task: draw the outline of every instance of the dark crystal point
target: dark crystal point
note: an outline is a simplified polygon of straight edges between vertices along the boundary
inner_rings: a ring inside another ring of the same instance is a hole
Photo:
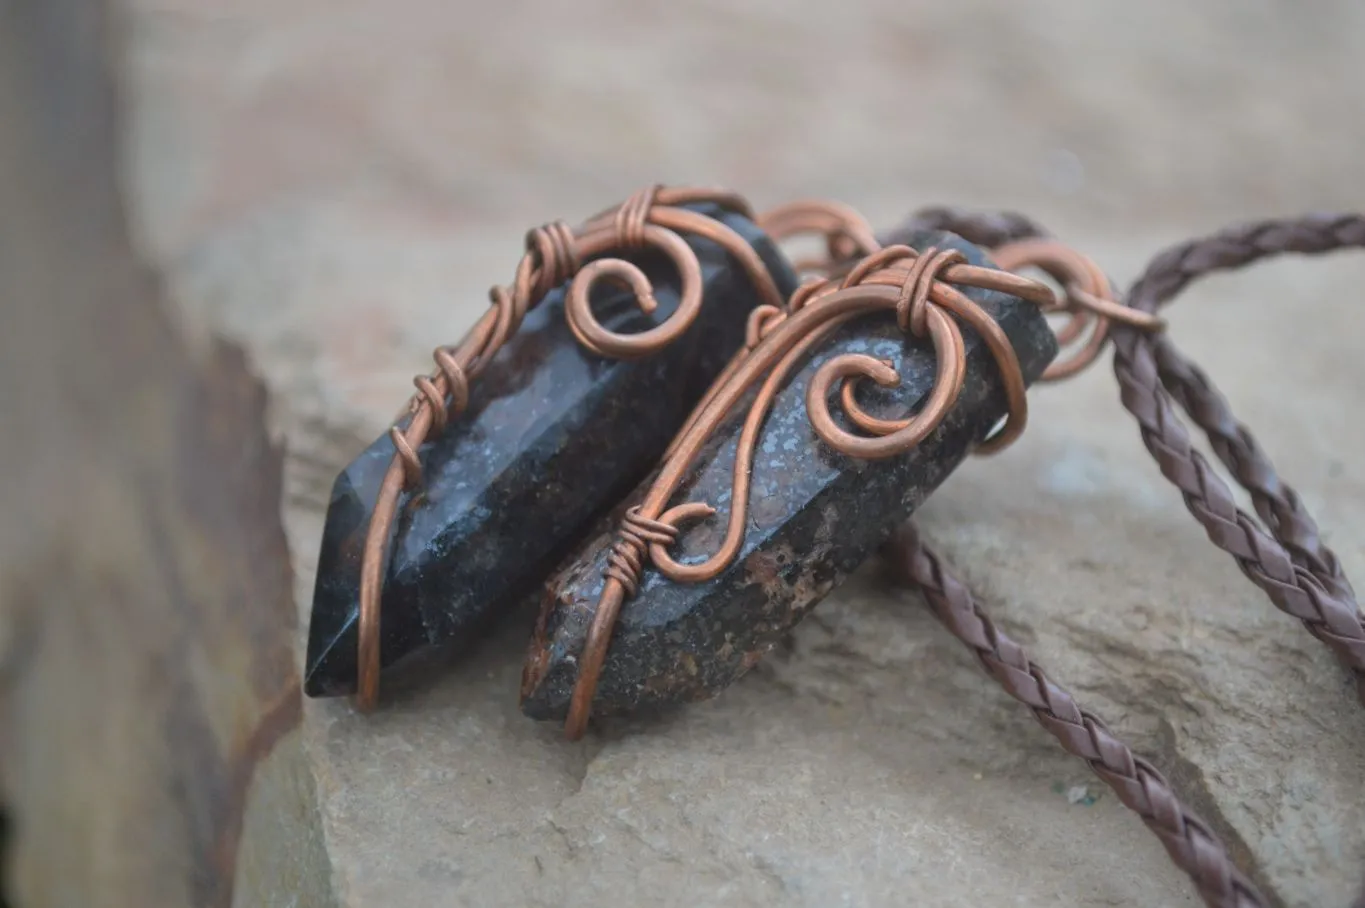
[[[743,341],[747,316],[760,299],[742,267],[712,241],[684,236],[700,260],[704,289],[702,311],[684,336],[657,355],[631,361],[605,359],[585,351],[573,337],[564,316],[564,286],[552,291],[528,317],[474,385],[468,410],[419,451],[425,474],[422,488],[401,498],[381,600],[381,667],[386,674],[407,657],[467,638],[500,608],[544,579],[571,543],[652,468],[692,407]],[[361,554],[370,514],[394,449],[387,433],[359,455],[335,481],[321,545],[305,665],[305,692],[311,696],[340,696],[356,691],[358,595]],[[659,306],[651,316],[642,314],[627,291],[608,285],[594,296],[594,313],[607,329],[624,333],[645,330],[664,321],[679,305],[679,279],[671,263],[660,255],[629,256],[650,277]],[[722,221],[755,247],[785,297],[794,289],[796,278],[777,247],[747,218],[708,203],[685,206]]]
[[[821,344],[778,395],[760,435],[753,464],[747,528],[740,553],[718,577],[701,583],[676,583],[647,566],[637,595],[625,599],[591,706],[594,715],[624,714],[640,709],[713,696],[744,673],[838,583],[863,562],[941,484],[1007,412],[1004,391],[995,362],[978,334],[964,327],[968,371],[960,399],[943,423],[911,452],[884,460],[859,460],[833,451],[818,438],[807,419],[805,386],[821,364],[839,353],[865,353],[891,362],[902,378],[901,387],[885,391],[865,382],[858,387],[857,400],[871,414],[894,419],[924,404],[935,377],[935,356],[929,343],[902,335],[890,313],[876,313],[850,322]],[[523,678],[522,710],[533,719],[562,720],[566,716],[588,627],[596,609],[618,523],[606,524],[549,584]],[[732,472],[746,407],[743,401],[701,452],[688,478],[669,503],[708,502],[721,512],[712,518],[683,527],[671,553],[682,563],[702,562],[720,547],[731,502]],[[998,320],[1014,347],[1027,382],[1035,380],[1058,352],[1054,334],[1036,306],[1003,293],[963,287],[964,292]],[[915,248],[956,248],[974,265],[992,265],[982,250],[951,234],[925,231],[907,239]],[[614,511],[615,519],[645,494],[647,482]]]

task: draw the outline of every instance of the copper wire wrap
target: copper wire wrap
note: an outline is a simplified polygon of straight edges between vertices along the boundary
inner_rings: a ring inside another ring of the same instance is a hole
[[[919,230],[944,230],[957,233],[972,243],[989,249],[997,267],[1016,273],[1033,267],[1057,282],[1062,292],[1059,303],[1048,311],[1066,316],[1057,333],[1058,344],[1070,351],[1048,367],[1039,381],[1052,382],[1073,376],[1092,364],[1106,347],[1112,325],[1127,325],[1148,333],[1164,331],[1165,321],[1154,314],[1134,309],[1119,302],[1109,280],[1096,263],[1073,248],[1051,239],[1033,220],[1013,212],[970,212],[944,207],[924,209],[886,238],[885,245],[903,245],[903,238]],[[802,272],[827,277],[843,276],[858,261],[883,246],[862,214],[842,203],[820,200],[800,200],[765,211],[758,218],[767,234],[780,241],[811,234],[824,241],[825,257],[802,260],[797,266]]]
[[[1053,382],[1076,375],[1097,359],[1108,342],[1113,325],[1129,326],[1147,334],[1165,330],[1165,320],[1151,313],[1128,307],[1118,300],[1111,283],[1097,264],[1071,247],[1050,238],[1047,232],[1033,220],[1014,212],[978,212],[938,206],[919,211],[904,224],[887,234],[888,243],[900,242],[902,238],[922,230],[942,230],[956,233],[970,242],[990,250],[993,261],[1004,270],[1019,272],[1033,267],[1056,281],[1062,289],[1062,302],[1056,311],[1067,315],[1057,333],[1058,344],[1071,350],[1049,366],[1039,381]],[[838,267],[836,262],[825,267]]]
[[[614,626],[626,597],[634,594],[647,558],[659,572],[675,582],[699,582],[715,577],[739,554],[746,524],[751,466],[761,429],[775,398],[792,371],[814,347],[851,319],[877,312],[891,314],[906,333],[932,342],[938,366],[934,388],[920,412],[899,420],[874,419],[854,403],[851,385],[864,378],[894,388],[900,377],[889,365],[863,354],[838,355],[820,366],[809,385],[805,403],[814,432],[837,452],[863,459],[892,457],[911,450],[938,425],[955,404],[965,378],[966,351],[959,321],[981,335],[1000,371],[1010,411],[1004,425],[980,447],[983,453],[1000,450],[1018,437],[1027,419],[1025,385],[1013,347],[994,319],[958,289],[958,285],[1000,291],[1029,301],[1048,312],[1059,306],[1052,290],[1045,284],[1001,270],[967,265],[956,251],[894,246],[878,249],[854,265],[841,280],[819,279],[807,282],[792,297],[785,312],[779,307],[757,309],[750,318],[746,347],[732,360],[679,434],[642,502],[627,515],[611,555],[604,588],[586,637],[565,729],[570,740],[583,735]],[[724,541],[714,555],[699,564],[681,564],[667,552],[682,522],[712,516],[715,508],[698,501],[667,507],[704,443],[755,385],[757,391],[743,423],[734,466],[730,513]],[[868,435],[853,434],[840,427],[829,410],[829,397],[837,383],[848,420]],[[816,223],[817,230],[840,226],[829,220]],[[875,243],[869,232],[857,242]]]
[[[468,405],[471,386],[527,316],[552,289],[571,281],[565,300],[565,317],[576,339],[593,354],[616,359],[636,359],[658,352],[687,331],[702,306],[701,265],[682,235],[689,234],[718,244],[744,269],[765,308],[780,311],[785,303],[770,273],[751,245],[723,223],[680,205],[710,202],[753,219],[753,213],[743,198],[725,191],[654,186],[636,193],[620,206],[599,213],[574,229],[561,220],[529,231],[511,286],[491,288],[489,309],[457,345],[436,348],[434,372],[414,378],[416,389],[403,416],[389,433],[396,451],[378,493],[362,553],[358,624],[357,705],[367,711],[377,703],[380,667],[380,598],[390,533],[402,492],[421,485],[422,469],[418,451],[423,443],[443,431]],[[647,277],[634,263],[609,254],[635,252],[652,248],[669,257],[681,280],[679,307],[663,323],[639,333],[621,334],[604,329],[591,310],[592,289],[606,279],[631,289],[642,312],[653,313],[658,305]],[[642,523],[642,541],[653,541],[658,530]]]

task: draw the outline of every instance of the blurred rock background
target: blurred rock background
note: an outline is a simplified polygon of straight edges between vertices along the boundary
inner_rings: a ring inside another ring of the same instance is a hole
[[[271,389],[271,430],[287,447],[284,511],[304,622],[325,495],[336,471],[387,424],[435,344],[454,340],[482,309],[488,285],[509,279],[526,226],[593,212],[651,181],[724,184],[764,207],[796,196],[836,196],[886,227],[919,206],[941,202],[1025,210],[1092,254],[1125,284],[1160,246],[1240,219],[1365,206],[1365,6],[1350,2],[1047,2],[534,0],[291,0],[128,0],[124,184],[144,255],[164,272],[185,331],[215,330],[240,342]],[[337,702],[306,704],[302,745],[308,772],[270,803],[283,819],[247,827],[257,844],[293,860],[294,881],[272,892],[246,881],[258,904],[411,905],[1194,905],[1199,900],[1143,826],[994,687],[911,597],[884,591],[874,570],[823,604],[783,651],[722,697],[658,723],[624,723],[572,746],[516,713],[516,686],[530,613],[513,616],[474,662],[366,719]],[[1028,437],[1003,457],[967,465],[924,511],[923,527],[1041,662],[1176,780],[1259,880],[1286,906],[1346,905],[1365,874],[1365,717],[1331,657],[1209,546],[1144,451],[1102,365],[1067,386],[1038,390]],[[1348,256],[1270,266],[1200,284],[1172,313],[1172,331],[1213,376],[1301,492],[1356,578],[1365,570],[1365,431],[1360,421],[1363,262]]]

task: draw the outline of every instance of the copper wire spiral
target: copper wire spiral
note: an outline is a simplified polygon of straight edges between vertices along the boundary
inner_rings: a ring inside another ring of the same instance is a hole
[[[954,285],[999,291],[1030,301],[1044,311],[1065,311],[1049,286],[1007,271],[970,265],[956,251],[889,246],[866,255],[839,280],[827,278],[809,281],[795,292],[786,310],[759,310],[751,316],[746,348],[730,363],[675,440],[643,501],[626,517],[612,552],[604,586],[585,642],[565,730],[571,740],[584,733],[613,628],[625,599],[637,589],[646,559],[663,575],[676,582],[700,582],[717,576],[740,553],[745,529],[752,462],[764,420],[791,372],[815,346],[853,318],[876,312],[893,314],[902,330],[932,342],[938,366],[934,388],[920,412],[899,420],[878,420],[860,409],[853,400],[853,384],[865,378],[893,388],[900,377],[888,364],[861,354],[841,354],[820,365],[807,388],[806,407],[814,432],[834,450],[858,458],[885,458],[908,452],[936,427],[955,404],[965,378],[965,345],[958,319],[980,334],[1001,372],[1009,408],[1005,423],[979,448],[984,453],[1000,450],[1018,437],[1028,418],[1025,386],[1014,349],[996,322]],[[758,385],[738,440],[727,532],[717,552],[699,564],[682,564],[668,554],[681,522],[715,514],[713,507],[698,501],[667,507],[705,442],[754,386]],[[779,237],[797,224],[833,231],[835,220],[800,219],[791,214],[765,221]],[[848,420],[869,435],[856,435],[842,428],[829,410],[829,396],[837,383]],[[1085,283],[1086,292],[1106,293]]]
[[[564,311],[572,333],[587,350],[604,358],[631,359],[647,356],[666,347],[690,328],[702,304],[700,261],[682,236],[687,233],[719,245],[743,268],[765,307],[780,311],[785,301],[754,247],[722,222],[679,205],[711,203],[753,219],[752,211],[744,199],[727,191],[653,186],[636,193],[621,205],[599,213],[574,229],[561,220],[530,230],[510,287],[496,286],[490,292],[491,306],[458,345],[438,347],[434,352],[435,371],[414,378],[415,392],[398,422],[388,432],[396,450],[378,492],[362,552],[358,623],[357,706],[368,711],[377,702],[380,665],[380,597],[389,537],[401,493],[422,483],[421,444],[440,433],[468,406],[471,386],[517,329],[528,312],[555,288],[570,280]],[[599,281],[608,280],[631,289],[642,312],[651,313],[658,307],[649,280],[635,264],[610,253],[635,252],[651,247],[670,258],[682,282],[678,308],[660,324],[637,334],[619,334],[601,326],[591,309],[592,291]],[[659,530],[642,523],[642,541],[652,541]]]

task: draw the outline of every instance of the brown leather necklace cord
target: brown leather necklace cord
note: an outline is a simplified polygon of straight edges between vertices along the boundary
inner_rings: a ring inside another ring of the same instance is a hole
[[[1350,585],[1335,555],[1325,546],[1296,492],[1282,481],[1247,429],[1239,424],[1209,379],[1183,357],[1168,338],[1143,337],[1132,331],[1115,332],[1114,368],[1124,405],[1138,420],[1143,440],[1168,480],[1179,488],[1189,509],[1218,547],[1233,555],[1242,571],[1282,610],[1303,621],[1309,632],[1330,647],[1356,676],[1359,697],[1365,702],[1365,628]],[[1156,258],[1129,292],[1128,305],[1152,313],[1200,275],[1236,268],[1281,253],[1317,254],[1344,248],[1365,246],[1365,216],[1348,215],[1261,222],[1173,247]],[[1230,490],[1202,455],[1192,449],[1189,436],[1171,404],[1178,401],[1194,421],[1206,431],[1216,455],[1250,495],[1270,534],[1236,506]]]
[[[1173,861],[1193,879],[1206,903],[1217,908],[1269,908],[1271,904],[1236,866],[1221,839],[1178,796],[1162,774],[1114,735],[1099,716],[1081,708],[1068,692],[1051,681],[1020,645],[999,629],[967,588],[919,538],[912,523],[907,523],[887,547],[891,563],[899,578],[920,591],[940,622],[958,639],[973,650],[986,672],[1011,696],[1030,708],[1041,725],[1055,737],[1066,751],[1085,760],[1098,777],[1113,790],[1121,802],[1137,813],[1160,839]]]
[[[1352,590],[1335,555],[1321,541],[1316,525],[1293,489],[1282,481],[1248,430],[1237,421],[1210,379],[1180,354],[1167,336],[1114,324],[1115,366],[1124,406],[1137,417],[1145,444],[1215,544],[1235,557],[1243,572],[1283,610],[1303,621],[1308,630],[1330,647],[1355,674],[1363,702],[1365,694],[1365,632]],[[1080,708],[1071,695],[1050,681],[1018,644],[999,630],[972,595],[907,524],[887,548],[892,564],[903,580],[920,590],[940,621],[978,656],[984,668],[1010,695],[1026,704],[1069,753],[1079,756],[1158,835],[1174,862],[1191,876],[1206,904],[1219,908],[1262,906],[1272,904],[1237,867],[1213,830],[1181,802],[1161,773],[1116,738],[1099,717]],[[1155,258],[1128,294],[1128,306],[1151,315],[1198,277],[1283,253],[1314,254],[1365,245],[1365,216],[1349,215],[1262,222],[1232,229],[1173,247]],[[1019,215],[963,215],[946,208],[922,213],[908,226],[950,229],[985,247],[1044,233]],[[1230,491],[1192,444],[1171,402],[1177,403],[1207,434],[1216,455],[1248,493],[1269,534],[1235,504]]]

